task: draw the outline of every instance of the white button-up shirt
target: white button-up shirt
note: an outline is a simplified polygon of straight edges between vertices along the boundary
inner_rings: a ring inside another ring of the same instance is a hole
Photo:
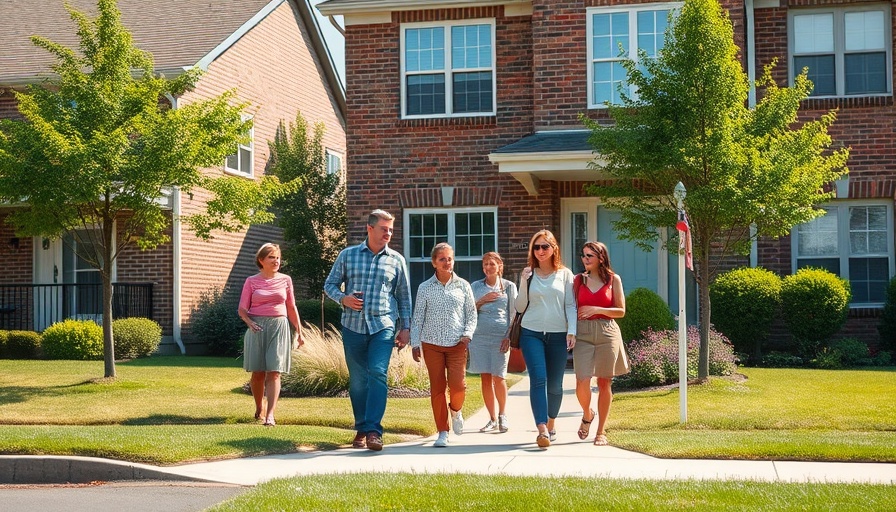
[[[445,347],[451,347],[457,345],[462,337],[471,338],[476,328],[477,320],[475,301],[470,284],[453,273],[448,282],[444,285],[434,276],[419,285],[411,326],[411,347],[419,347],[424,342]]]

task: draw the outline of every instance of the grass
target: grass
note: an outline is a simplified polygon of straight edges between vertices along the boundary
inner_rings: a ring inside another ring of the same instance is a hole
[[[384,478],[378,474],[353,474],[349,475],[321,475],[272,480],[208,510],[213,512],[287,510],[319,510],[355,512],[389,510],[420,511],[455,511],[459,509],[469,512],[560,510],[570,511],[619,510],[655,511],[686,510],[740,511],[747,510],[786,511],[825,510],[850,511],[889,510],[896,501],[896,486],[861,484],[775,483],[741,481],[662,481],[564,477],[560,478],[489,476],[450,474],[400,474]]]
[[[615,446],[661,457],[849,461],[896,462],[896,403],[892,398],[896,392],[896,376],[893,368],[862,370],[826,370],[741,368],[747,380],[712,379],[708,384],[688,387],[688,421],[684,427],[679,424],[679,394],[677,388],[615,394],[608,431]]]
[[[227,358],[172,356],[159,356],[116,364],[118,377],[113,381],[92,378],[103,373],[102,361],[52,361],[0,360],[0,454],[61,454],[94,456],[165,465],[191,461],[334,448],[349,444],[354,434],[350,401],[345,398],[281,398],[277,410],[278,428],[260,430],[253,418],[254,406],[250,396],[241,389],[248,378],[239,361]],[[427,398],[390,398],[384,420],[385,442],[397,442],[409,436],[431,435],[434,430],[430,402]],[[478,376],[469,375],[466,408],[470,412],[483,406]]]
[[[159,464],[331,448],[347,445],[353,436],[350,404],[347,398],[282,398],[277,411],[277,429],[259,429],[252,417],[254,406],[242,389],[247,377],[238,360],[224,358],[171,356],[136,360],[117,364],[118,376],[114,381],[91,378],[103,374],[102,362],[0,360],[0,454],[80,454]],[[743,368],[746,380],[713,379],[707,384],[688,387],[689,415],[686,426],[679,425],[677,388],[616,393],[608,430],[613,445],[661,457],[896,462],[896,368],[845,371]],[[435,433],[428,398],[390,398],[384,420],[386,442]],[[467,378],[467,412],[482,407],[478,376]]]

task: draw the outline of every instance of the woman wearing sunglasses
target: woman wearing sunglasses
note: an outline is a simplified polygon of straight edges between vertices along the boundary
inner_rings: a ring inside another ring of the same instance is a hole
[[[572,285],[574,277],[572,272],[562,264],[557,240],[550,231],[542,230],[534,234],[529,245],[528,266],[522,270],[518,297],[515,302],[517,311],[525,311],[521,324],[520,347],[529,372],[530,384],[530,402],[538,432],[536,443],[541,449],[546,449],[556,437],[554,423],[560,409],[563,392],[562,385],[568,350],[573,348],[576,342],[576,305]]]
[[[576,376],[576,395],[583,411],[578,437],[583,440],[588,437],[592,421],[597,417],[597,428],[593,445],[603,446],[608,444],[605,428],[612,400],[611,386],[613,377],[629,373],[629,364],[624,349],[620,330],[614,319],[623,317],[625,313],[625,297],[620,276],[612,271],[606,246],[602,242],[586,242],[582,248],[581,257],[585,271],[574,279],[574,288],[578,305],[578,342],[573,351],[573,357]],[[590,406],[592,397],[591,378],[596,376],[598,385],[597,414]]]

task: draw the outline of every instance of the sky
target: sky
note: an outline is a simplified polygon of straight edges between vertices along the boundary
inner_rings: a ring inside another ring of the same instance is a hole
[[[344,38],[340,32],[332,25],[327,17],[321,15],[315,6],[314,12],[318,19],[318,23],[324,38],[325,38],[333,61],[343,83],[345,85],[345,63]],[[342,16],[334,17],[341,26],[343,21]],[[311,0],[312,5],[316,5],[325,0]]]

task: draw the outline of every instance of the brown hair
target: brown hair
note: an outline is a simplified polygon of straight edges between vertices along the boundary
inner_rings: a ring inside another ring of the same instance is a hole
[[[607,248],[603,243],[596,241],[589,241],[584,244],[583,245],[582,249],[588,248],[595,253],[597,260],[598,267],[597,270],[597,276],[605,283],[610,283],[611,276],[613,274]]]
[[[271,243],[265,243],[260,247],[256,253],[256,264],[259,269],[263,268],[261,261],[269,255],[274,252],[280,254],[281,252],[279,245]]]
[[[553,247],[552,262],[552,266],[555,271],[565,266],[562,263],[559,247],[555,236],[548,230],[540,230],[534,234],[530,240],[529,245],[527,263],[530,268],[534,269],[538,267],[538,261],[534,255],[534,245],[536,240],[540,237],[544,237],[547,243]]]

